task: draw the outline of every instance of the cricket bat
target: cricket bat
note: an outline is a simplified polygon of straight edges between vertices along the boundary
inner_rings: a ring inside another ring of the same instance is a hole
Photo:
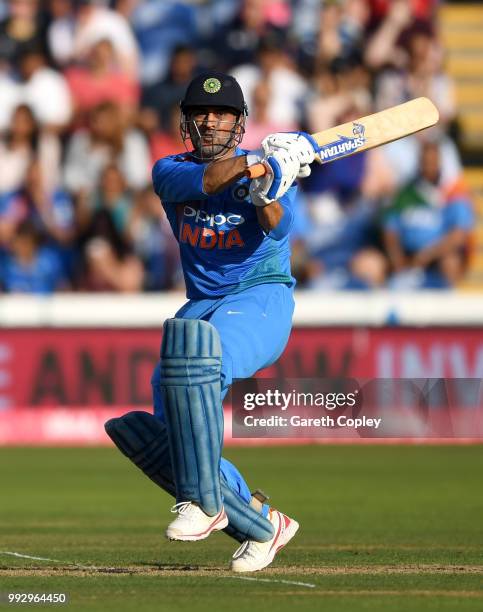
[[[427,97],[420,97],[407,102],[361,118],[334,127],[312,135],[319,145],[318,162],[326,163],[394,141],[432,126],[438,122],[439,114],[434,104]],[[266,166],[261,162],[248,167],[246,173],[249,178],[258,178],[265,175],[267,171]]]

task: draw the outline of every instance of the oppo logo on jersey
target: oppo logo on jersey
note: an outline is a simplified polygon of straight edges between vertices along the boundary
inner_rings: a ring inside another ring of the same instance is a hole
[[[183,211],[183,216],[194,219],[195,223],[200,223],[203,227],[199,225],[194,226],[187,222],[182,221],[180,226],[179,239],[180,243],[189,244],[190,246],[205,249],[218,249],[228,250],[234,247],[244,247],[245,244],[238,229],[232,229],[222,230],[217,226],[230,225],[234,226],[243,224],[245,221],[244,217],[238,214],[230,213],[226,215],[219,213],[215,215],[214,214],[185,205]]]
[[[184,208],[184,216],[190,217],[194,217],[196,223],[201,222],[202,225],[207,225],[211,227],[218,226],[226,224],[231,225],[239,225],[243,224],[245,220],[244,217],[238,214],[230,213],[226,215],[219,213],[215,215],[209,213],[203,210],[198,210],[186,205]]]

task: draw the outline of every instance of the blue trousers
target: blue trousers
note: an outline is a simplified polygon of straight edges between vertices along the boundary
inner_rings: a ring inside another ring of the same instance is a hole
[[[198,319],[208,321],[217,329],[221,340],[222,350],[222,364],[221,375],[222,397],[225,396],[233,380],[252,377],[257,371],[274,363],[283,352],[290,334],[294,307],[293,290],[282,284],[262,284],[236,294],[213,299],[190,300],[176,313],[175,318]],[[248,503],[251,498],[250,489],[236,467],[222,457],[220,469],[229,485],[234,490]],[[154,370],[151,381],[153,392],[154,415],[164,422],[164,411],[160,390],[160,369],[159,364]]]

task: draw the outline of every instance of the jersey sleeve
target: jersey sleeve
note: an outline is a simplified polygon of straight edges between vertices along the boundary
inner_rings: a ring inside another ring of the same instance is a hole
[[[283,196],[277,199],[283,210],[283,214],[277,226],[270,231],[267,235],[270,238],[277,241],[281,240],[286,237],[290,233],[294,220],[294,205],[296,200],[297,188],[294,184]]]
[[[163,202],[181,202],[192,199],[200,200],[209,197],[203,190],[203,178],[206,167],[206,165],[193,162],[185,159],[179,156],[169,156],[161,159],[156,162],[153,168],[152,175],[153,187],[155,192]]]

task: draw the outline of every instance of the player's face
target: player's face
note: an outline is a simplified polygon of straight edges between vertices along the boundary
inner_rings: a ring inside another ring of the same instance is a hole
[[[212,159],[219,156],[225,151],[228,153],[232,147],[228,145],[233,140],[233,136],[239,128],[237,114],[229,109],[218,107],[204,107],[193,109],[190,114],[189,128],[191,140],[195,148],[202,158],[207,159]]]

